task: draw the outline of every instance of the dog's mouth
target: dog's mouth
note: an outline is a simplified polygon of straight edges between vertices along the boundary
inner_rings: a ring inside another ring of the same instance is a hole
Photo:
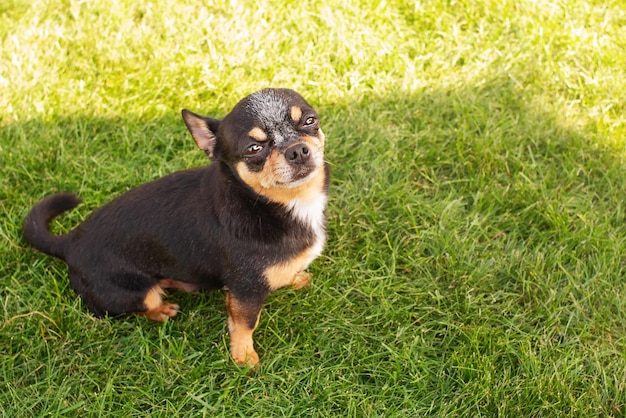
[[[288,180],[283,180],[284,176],[277,176],[277,179],[275,183],[278,187],[283,187],[290,188],[299,186],[304,183],[306,183],[315,171],[316,167],[306,165],[308,166],[301,166],[296,170],[291,172]]]
[[[261,182],[266,187],[270,187],[291,188],[299,186],[307,182],[315,173],[319,166],[311,161],[306,164],[298,165],[287,164],[276,166],[269,172],[266,172]]]

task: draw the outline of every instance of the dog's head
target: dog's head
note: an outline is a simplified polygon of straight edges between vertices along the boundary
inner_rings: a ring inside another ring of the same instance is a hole
[[[222,121],[198,115],[187,110],[182,110],[182,117],[198,146],[213,160],[223,161],[231,167],[238,177],[256,192],[274,201],[286,203],[313,184],[318,184],[324,181],[324,168],[323,153],[325,137],[319,126],[318,114],[297,92],[286,89],[263,89],[242,99]]]

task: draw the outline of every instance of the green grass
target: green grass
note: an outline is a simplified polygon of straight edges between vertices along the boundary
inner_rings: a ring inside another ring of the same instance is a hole
[[[338,416],[447,416],[622,417],[626,415],[626,169],[626,6],[621,1],[454,1],[386,2],[140,1],[9,0],[0,5],[0,415],[8,417],[59,416]],[[120,320],[93,320],[71,289],[64,264],[29,249],[20,234],[21,222],[35,200],[62,189],[77,192],[86,202],[54,224],[55,231],[70,229],[97,207],[134,186],[176,170],[206,164],[178,116],[182,107],[221,118],[244,95],[267,86],[294,87],[319,110],[327,139],[326,156],[334,172],[325,254],[311,266],[315,281],[308,290],[277,292],[268,300],[255,336],[262,363],[254,375],[236,367],[229,357],[223,294],[174,294],[183,311],[175,320],[160,325],[137,317]]]

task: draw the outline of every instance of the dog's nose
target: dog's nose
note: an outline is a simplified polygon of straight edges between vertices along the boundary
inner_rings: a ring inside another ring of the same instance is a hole
[[[310,151],[307,145],[301,143],[292,146],[286,150],[284,154],[287,161],[292,164],[301,164],[307,161],[310,157]]]

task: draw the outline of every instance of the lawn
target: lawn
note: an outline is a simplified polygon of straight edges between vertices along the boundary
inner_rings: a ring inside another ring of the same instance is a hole
[[[619,0],[504,1],[255,1],[6,0],[0,6],[0,415],[8,417],[71,416],[158,417],[162,416],[471,417],[622,417],[626,415],[626,171],[626,5]],[[77,192],[85,203],[53,223],[55,232],[68,230],[99,206],[132,187],[175,171],[207,164],[180,119],[181,108],[221,118],[246,94],[267,86],[295,88],[318,110],[327,139],[326,154],[333,176],[328,211],[328,241],[323,255],[312,264],[313,284],[305,290],[279,290],[267,300],[255,337],[262,365],[254,372],[236,367],[229,354],[223,293],[169,295],[183,310],[176,318],[160,325],[140,317],[98,320],[90,315],[69,285],[66,264],[30,249],[20,235],[21,224],[29,208],[44,195],[63,190]]]

